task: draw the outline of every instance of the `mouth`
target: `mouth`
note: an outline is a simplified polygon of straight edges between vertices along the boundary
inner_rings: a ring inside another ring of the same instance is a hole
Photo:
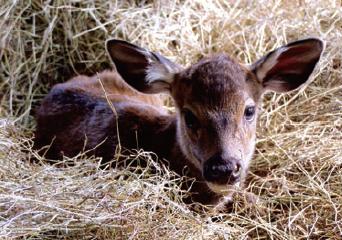
[[[210,182],[206,182],[210,190],[216,193],[220,194],[227,195],[234,192],[235,191],[240,187],[240,182],[237,182],[233,184],[218,184]]]

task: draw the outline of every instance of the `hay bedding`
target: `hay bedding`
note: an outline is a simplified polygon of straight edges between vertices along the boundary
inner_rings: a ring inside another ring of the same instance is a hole
[[[20,237],[32,239],[78,238],[95,239],[273,239],[341,239],[342,235],[342,70],[342,14],[340,1],[182,1],[118,1],[96,0],[74,1],[59,0],[55,1],[11,1],[1,0],[0,5],[0,86],[1,90],[0,155],[0,238],[5,239]],[[178,188],[179,178],[156,164],[148,152],[132,152],[127,158],[147,159],[149,167],[135,170],[99,169],[98,159],[87,159],[82,154],[72,159],[64,159],[64,164],[70,167],[60,167],[44,163],[44,159],[32,151],[33,109],[53,84],[64,81],[77,73],[93,73],[109,67],[108,60],[104,50],[104,40],[111,36],[124,39],[159,52],[184,65],[192,63],[204,55],[219,51],[226,51],[244,63],[250,63],[269,50],[286,42],[310,36],[321,37],[326,43],[326,49],[310,83],[301,90],[287,95],[270,94],[266,96],[259,122],[257,148],[247,183],[247,190],[261,197],[259,206],[249,207],[244,202],[242,195],[237,195],[233,212],[213,219],[210,211],[194,212],[181,202],[181,195],[186,194]],[[27,159],[34,154],[42,164],[30,163]]]

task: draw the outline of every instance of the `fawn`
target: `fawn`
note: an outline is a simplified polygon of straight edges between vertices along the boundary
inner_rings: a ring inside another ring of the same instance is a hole
[[[258,110],[262,96],[266,91],[286,92],[296,89],[307,81],[320,57],[323,47],[322,40],[311,38],[290,43],[272,51],[251,65],[247,66],[241,65],[225,54],[219,54],[204,58],[195,64],[185,68],[160,55],[121,40],[112,39],[106,42],[106,49],[115,66],[115,70],[102,72],[92,77],[78,76],[64,83],[55,85],[43,101],[36,114],[37,124],[35,142],[37,149],[50,144],[46,156],[51,159],[58,159],[64,155],[73,156],[84,150],[93,150],[92,154],[102,157],[104,163],[114,159],[115,150],[119,140],[123,149],[141,149],[153,152],[168,165],[171,170],[195,179],[191,188],[192,196],[191,200],[209,205],[220,204],[232,194],[233,188],[243,184],[255,146],[256,122]],[[163,108],[163,97],[160,93],[165,93],[171,96],[175,105],[176,113],[170,113]]]

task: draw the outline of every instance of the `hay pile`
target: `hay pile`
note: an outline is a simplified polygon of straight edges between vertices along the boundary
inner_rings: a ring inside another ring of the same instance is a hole
[[[24,237],[32,239],[47,238],[146,239],[316,239],[321,238],[338,239],[342,237],[342,12],[339,1],[235,1],[123,1],[91,0],[78,1],[2,0],[0,4],[0,119],[0,238]],[[161,166],[156,165],[149,153],[143,152],[132,153],[128,158],[143,158],[148,160],[149,167],[134,171],[111,169],[99,169],[98,159],[87,159],[82,155],[72,159],[64,159],[65,164],[72,163],[70,167],[63,168],[47,164],[34,164],[27,161],[30,155],[35,155],[30,138],[34,127],[32,111],[53,84],[64,81],[78,73],[94,73],[110,66],[104,50],[104,40],[111,36],[124,39],[161,53],[186,66],[207,54],[219,51],[226,51],[244,63],[251,63],[269,50],[289,41],[311,36],[321,37],[326,43],[326,49],[310,84],[301,90],[287,95],[270,94],[266,96],[259,122],[257,148],[247,183],[247,190],[259,196],[262,203],[257,207],[248,207],[238,196],[233,212],[216,218],[210,212],[193,212],[180,200],[183,193],[178,187],[179,178]],[[159,170],[152,173],[151,168]]]

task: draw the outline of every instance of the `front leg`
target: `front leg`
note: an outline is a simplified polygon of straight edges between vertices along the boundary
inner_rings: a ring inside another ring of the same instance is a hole
[[[253,193],[249,192],[235,192],[228,195],[221,197],[216,205],[213,209],[213,213],[215,214],[226,213],[230,213],[234,211],[234,210],[243,209],[254,207],[260,208],[259,207],[261,201],[258,196]]]
[[[223,197],[219,199],[219,201],[213,209],[213,213],[216,214],[224,213],[228,213],[232,212],[233,208],[233,194],[229,194],[231,195],[223,196]]]

